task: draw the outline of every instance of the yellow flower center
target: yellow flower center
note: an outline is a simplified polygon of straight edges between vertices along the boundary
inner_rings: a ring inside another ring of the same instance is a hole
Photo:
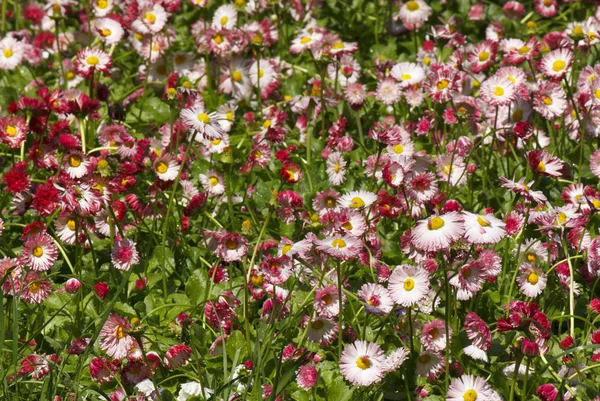
[[[544,162],[542,161],[540,161],[537,166],[537,171],[542,173],[546,171],[546,166]]]
[[[527,279],[530,284],[534,285],[538,283],[539,278],[537,274],[533,272],[529,274]]]
[[[288,244],[285,244],[282,249],[282,254],[285,255],[292,249],[292,245]]]
[[[161,161],[162,162],[158,162],[156,166],[156,171],[161,174],[164,174],[168,169],[168,165],[165,163]]]
[[[125,337],[125,333],[123,327],[121,326],[117,326],[117,327],[115,330],[114,334],[119,340]]]
[[[418,358],[419,362],[423,364],[427,364],[429,361],[430,363],[431,357],[427,354],[423,354]]]
[[[542,100],[545,105],[551,105],[553,102],[551,98],[547,96],[545,96]]]
[[[583,30],[581,26],[577,25],[572,30],[572,35],[575,36],[579,36],[583,35]]]
[[[15,127],[9,125],[6,129],[6,133],[11,136],[15,136],[17,133],[17,131]]]
[[[411,291],[414,289],[415,283],[414,285],[414,280],[410,278],[407,278],[404,282],[403,286],[406,291]]]
[[[481,217],[479,217],[478,216],[477,221],[481,227],[487,227],[491,224],[489,222],[485,220]]]
[[[218,178],[217,178],[213,176],[209,178],[209,183],[210,181],[211,186],[216,186],[219,182]]]
[[[228,239],[225,244],[228,249],[232,250],[237,248],[238,246],[238,242],[232,239]]]
[[[518,53],[521,55],[527,54],[530,50],[530,48],[526,46],[521,46],[523,47],[519,48]]]
[[[253,43],[258,45],[262,43],[263,39],[261,35],[258,33],[254,35],[251,40],[252,42]]]
[[[438,90],[443,90],[447,88],[449,84],[449,81],[445,79],[443,79],[437,83],[436,86]]]
[[[332,47],[332,49],[342,49],[344,48],[344,44],[341,42],[336,42]]]
[[[499,97],[503,95],[505,91],[503,90],[505,89],[500,86],[495,86],[493,91],[492,92],[494,95]]]
[[[106,9],[108,6],[108,1],[106,0],[97,0],[96,3],[97,8],[104,9]]]
[[[94,66],[98,64],[99,62],[99,58],[95,56],[90,56],[86,58],[87,65],[88,64]]]
[[[156,15],[152,13],[146,13],[144,19],[151,24],[155,23],[156,21]]]
[[[30,284],[29,283],[28,290],[33,293],[37,293],[41,288],[40,284],[36,282],[34,282]]]
[[[312,41],[313,40],[309,37],[304,37],[299,41],[303,44],[306,44]]]
[[[332,241],[332,246],[335,248],[341,249],[346,247],[346,243],[343,239],[339,238],[337,238]]]
[[[565,213],[564,212],[560,212],[557,217],[558,221],[562,224],[563,224],[567,221],[567,217]]]
[[[400,144],[396,144],[398,145],[394,145],[393,149],[396,154],[402,154],[404,149],[402,145]]]
[[[213,39],[216,44],[219,45],[223,42],[223,39],[221,35],[219,34],[218,34],[214,36]]]
[[[106,168],[108,166],[108,162],[105,160],[103,159],[99,161],[97,165],[100,168]]]
[[[224,25],[228,22],[228,18],[227,16],[223,16],[220,20],[220,24],[223,25]]]
[[[327,294],[323,296],[322,299],[324,301],[325,305],[330,305],[332,302],[332,298],[330,294]]]
[[[319,330],[323,328],[324,326],[324,324],[322,320],[317,320],[311,323],[311,327],[316,330]]]
[[[431,61],[432,60],[428,57],[426,57],[423,59],[423,63],[427,66],[430,65]]]
[[[209,124],[210,122],[210,118],[208,114],[204,113],[201,113],[197,115],[197,119],[201,122],[205,124]]]
[[[5,49],[3,52],[5,58],[9,58],[12,57],[13,53],[14,52],[10,49]]]
[[[552,0],[543,0],[543,4],[548,7],[549,6],[552,4]]]
[[[229,110],[226,114],[226,119],[229,121],[233,121],[233,113],[230,111]]]
[[[594,92],[594,96],[598,99],[600,99],[600,89],[596,89]]]
[[[489,59],[490,55],[490,53],[486,51],[484,51],[479,54],[478,58],[480,62],[483,62]]]
[[[523,113],[522,110],[515,110],[513,113],[512,118],[514,122],[519,122],[521,121],[523,117]]]
[[[256,286],[260,286],[262,285],[264,280],[262,276],[256,275],[257,276],[252,276],[251,281],[252,284]]]
[[[346,222],[341,226],[345,229],[348,230],[348,231],[353,229],[353,226],[351,222],[349,221],[347,222]]]
[[[439,217],[434,217],[429,220],[428,225],[429,230],[437,230],[443,227],[444,227],[445,223],[443,219]]]
[[[592,202],[593,206],[597,209],[600,209],[600,200],[596,199],[595,198]]]
[[[478,397],[478,395],[476,391],[472,389],[470,389],[466,391],[463,396],[464,401],[476,401]]]
[[[78,155],[71,155],[69,158],[69,165],[72,167],[76,168],[80,166],[82,161],[82,158]]]
[[[433,339],[437,339],[439,336],[439,332],[437,328],[433,328],[430,332],[430,334],[432,338]]]
[[[420,8],[419,4],[415,1],[409,1],[406,6],[409,11],[413,12],[419,10]]]
[[[32,250],[33,257],[34,256],[38,258],[41,257],[44,253],[43,248],[39,246],[35,246]]]
[[[238,71],[234,71],[233,73],[232,71],[232,78],[235,82],[239,82],[242,81],[243,75],[242,77],[242,73]]]
[[[69,219],[67,222],[67,226],[71,231],[75,231],[76,225],[76,223],[74,219]]]
[[[528,253],[527,256],[527,260],[530,262],[534,262],[538,259],[537,258],[536,254],[532,253]]]
[[[69,81],[74,79],[76,75],[75,74],[74,72],[70,71],[69,70],[66,74],[67,81],[68,79]]]
[[[357,367],[363,370],[369,369],[371,367],[371,363],[368,356],[364,356],[357,359],[356,362]]]
[[[111,35],[111,30],[109,29],[102,29],[101,32],[100,32],[103,37],[106,37]]]
[[[263,127],[263,128],[267,129],[270,128],[271,124],[272,124],[272,120],[268,119],[264,121],[262,125]]]
[[[136,31],[135,36],[138,41],[141,41],[143,38],[143,34],[142,34],[138,32],[137,33]]]
[[[262,78],[264,75],[264,70],[260,69],[259,68],[258,73],[259,78]]]
[[[413,77],[409,74],[407,73],[403,73],[405,74],[402,74],[401,79],[407,81],[405,80],[409,80]]]
[[[336,206],[336,202],[335,199],[331,198],[327,198],[325,201],[325,204],[327,208],[332,208]]]
[[[365,206],[365,202],[359,197],[353,197],[351,200],[350,204],[349,206],[353,208],[358,208],[363,207]]]
[[[333,167],[335,172],[338,173],[340,172],[341,168],[342,167],[338,164],[340,163],[335,163]]]
[[[552,68],[555,72],[558,72],[564,69],[566,65],[566,63],[562,60],[558,60],[553,63]]]

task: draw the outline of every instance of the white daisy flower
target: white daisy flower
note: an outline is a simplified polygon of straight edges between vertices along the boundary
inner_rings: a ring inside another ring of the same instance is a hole
[[[541,294],[544,289],[545,289],[547,281],[547,277],[541,268],[532,263],[524,263],[519,267],[520,273],[517,277],[517,281],[521,292],[528,297],[534,298]]]
[[[491,396],[491,389],[488,383],[482,378],[470,375],[463,375],[459,378],[453,379],[448,389],[448,392],[446,398],[447,401],[466,401],[489,400]]]
[[[200,180],[204,189],[211,195],[214,196],[222,195],[225,191],[225,184],[223,176],[214,170],[209,170],[204,174],[200,174]]]
[[[411,239],[415,247],[421,250],[429,252],[436,252],[443,249],[448,249],[450,245],[459,239],[463,235],[464,229],[462,216],[456,212],[451,212],[443,215],[434,216],[427,219],[418,221],[415,228],[411,231]]]
[[[364,302],[365,311],[374,315],[384,315],[390,312],[393,308],[394,302],[388,290],[380,284],[369,283],[363,285],[358,292],[359,299]]]
[[[463,213],[465,232],[465,238],[469,243],[476,244],[497,244],[506,234],[505,228],[505,223],[501,220],[493,216],[493,214],[479,215],[465,211]]]
[[[230,4],[226,4],[221,6],[216,10],[212,20],[212,27],[217,30],[225,29],[228,30],[232,30],[236,26],[237,20],[237,12],[235,8]]]
[[[89,172],[90,163],[81,152],[74,151],[69,154],[64,156],[63,165],[63,169],[72,179],[80,178],[84,177]]]
[[[216,112],[209,113],[201,103],[196,103],[196,104],[182,110],[180,115],[184,124],[190,128],[197,131],[202,135],[209,139],[215,139],[222,138],[224,132],[222,127],[218,121],[218,117]]]
[[[174,160],[172,156],[167,154],[167,155],[157,158],[153,164],[153,168],[157,175],[160,180],[167,181],[171,181],[176,179],[179,172],[180,167],[178,163]]]
[[[6,37],[0,41],[0,70],[11,70],[15,68],[20,65],[23,59],[24,55],[24,46],[22,43],[11,37]]]
[[[352,344],[347,345],[342,353],[340,361],[340,370],[343,376],[351,383],[358,386],[368,386],[381,380],[384,374],[385,360],[385,356],[379,345],[373,343],[369,343],[365,341],[357,341]]]
[[[124,30],[120,23],[110,18],[99,18],[94,21],[93,26],[93,30],[94,34],[98,37],[107,45],[112,45],[118,43],[122,39],[124,34]]]
[[[108,15],[109,15],[113,8],[114,4],[114,0],[93,0],[91,3],[96,17],[104,17]]]
[[[424,69],[415,63],[407,62],[402,62],[397,64],[391,69],[390,74],[393,78],[397,80],[402,88],[407,87],[411,85],[416,85],[422,82],[425,78],[425,73]]]
[[[407,265],[399,265],[392,273],[389,279],[388,289],[393,300],[398,304],[407,307],[414,305],[423,299],[427,294],[429,290],[429,278],[427,272],[423,269],[419,267]]]
[[[370,207],[377,199],[377,195],[367,191],[361,190],[350,192],[342,196],[338,202],[340,206],[344,207],[357,209]]]

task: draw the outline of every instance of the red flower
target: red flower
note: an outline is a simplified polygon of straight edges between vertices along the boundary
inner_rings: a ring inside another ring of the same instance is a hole
[[[29,176],[25,170],[26,165],[22,162],[16,164],[3,176],[3,181],[7,188],[7,191],[14,194],[24,191],[29,188],[30,184]]]
[[[295,183],[299,182],[302,177],[302,173],[300,168],[301,167],[294,163],[285,163],[283,167],[281,168],[280,173],[282,179],[289,183]]]
[[[54,186],[53,182],[48,182],[39,186],[38,185],[33,201],[32,205],[35,210],[40,214],[44,216],[48,216],[53,213],[58,206],[59,197],[60,193]]]
[[[94,285],[94,290],[97,295],[103,300],[104,300],[107,295],[109,291],[109,287],[107,283],[105,282],[100,282]]]

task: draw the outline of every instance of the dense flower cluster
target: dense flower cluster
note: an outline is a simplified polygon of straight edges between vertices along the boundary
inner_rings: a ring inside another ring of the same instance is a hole
[[[428,2],[424,0],[397,1],[237,0],[230,3],[205,0],[34,0],[26,2],[3,0],[0,39],[0,282],[4,311],[0,317],[2,393],[19,399],[202,400],[445,400],[449,401],[600,400],[596,370],[600,361],[600,148],[600,7],[589,1]]]

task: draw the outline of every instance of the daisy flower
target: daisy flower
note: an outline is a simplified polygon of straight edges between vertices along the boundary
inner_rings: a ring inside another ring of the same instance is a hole
[[[448,101],[460,91],[462,87],[462,80],[460,72],[456,69],[444,66],[430,73],[427,80],[424,84],[424,88],[428,93],[429,96],[434,102],[443,103]]]
[[[573,54],[569,49],[563,48],[558,48],[547,53],[539,62],[539,69],[546,78],[556,81],[561,80],[568,73],[573,62]]]
[[[326,287],[315,290],[314,310],[321,316],[331,318],[338,315],[340,311],[340,305],[339,301],[338,288],[333,285],[329,285]],[[345,302],[345,296],[342,292],[342,309]]]
[[[425,324],[422,329],[421,336],[421,342],[427,351],[436,352],[440,352],[445,350],[448,342],[446,336],[446,329],[445,322],[438,319],[431,322]],[[449,332],[448,333],[450,338],[452,338],[452,329],[448,327]]]
[[[41,232],[36,234],[28,236],[24,243],[23,254],[23,262],[31,267],[32,270],[37,271],[45,271],[50,269],[54,264],[58,256],[57,247],[52,237],[44,232]]]
[[[86,160],[85,156],[80,151],[76,151],[64,156],[63,163],[63,169],[71,178],[75,179],[84,177],[88,172],[91,164],[89,160]]]
[[[543,203],[547,201],[547,199],[544,194],[540,191],[532,191],[531,188],[535,181],[531,181],[527,184],[524,183],[525,177],[522,178],[517,182],[507,179],[504,177],[500,176],[499,179],[501,183],[500,186],[507,188],[511,191],[516,193],[524,197],[528,202],[532,202]]]
[[[135,339],[126,332],[132,328],[126,318],[124,318],[115,313],[111,313],[101,329],[99,337],[99,344],[101,349],[112,358],[119,359],[123,358],[128,355],[129,351],[132,347],[134,345]]]
[[[249,72],[249,66],[248,61],[238,57],[234,57],[228,66],[224,66],[222,70],[222,76],[220,86],[219,84],[219,89],[228,94],[232,94],[237,99],[247,99],[251,93],[252,87],[251,78]]]
[[[216,10],[212,20],[212,27],[217,30],[225,29],[226,30],[231,30],[236,27],[237,19],[237,13],[236,8],[229,4],[226,4],[221,6]]]
[[[394,302],[390,295],[389,291],[383,286],[379,284],[368,283],[363,285],[358,292],[359,299],[364,302],[365,311],[374,315],[384,315],[390,312],[393,308]]]
[[[349,260],[357,257],[361,251],[363,245],[361,240],[351,235],[337,235],[335,236],[329,237],[322,240],[317,240],[315,244],[317,249],[325,253],[326,255],[344,260]]]
[[[211,196],[215,196],[222,195],[225,191],[225,184],[223,176],[214,170],[209,170],[205,173],[200,175],[199,177],[203,187]]]
[[[395,104],[400,100],[401,96],[401,92],[400,85],[390,78],[387,78],[382,81],[378,83],[375,98],[384,104],[389,106]]]
[[[358,209],[363,208],[367,208],[371,206],[377,199],[377,195],[363,190],[359,190],[350,192],[342,196],[339,200],[339,205],[343,207]]]
[[[30,304],[41,304],[51,293],[51,282],[47,279],[41,279],[40,274],[35,272],[29,272],[27,275],[21,288],[21,292],[20,296],[23,301]]]
[[[24,44],[11,37],[4,37],[0,42],[0,70],[12,70],[21,64],[23,60],[25,54],[25,49]]]
[[[216,112],[209,113],[205,108],[203,103],[197,103],[188,108],[182,109],[180,115],[183,122],[189,129],[196,130],[202,135],[211,140],[222,138],[224,132],[223,128],[218,121]]]
[[[85,78],[91,78],[95,71],[106,73],[109,71],[112,62],[110,56],[102,50],[98,48],[92,48],[88,47],[81,50],[77,53],[77,57],[75,60],[75,68],[78,74]]]
[[[416,374],[422,377],[426,377],[429,379],[433,379],[439,375],[443,371],[445,364],[445,360],[440,354],[432,352],[426,351],[421,353],[416,362]]]
[[[438,188],[437,181],[434,174],[430,172],[426,172],[424,173],[414,174],[405,184],[407,195],[418,204],[424,203],[432,199],[438,192]]]
[[[399,265],[392,273],[389,279],[388,289],[392,298],[396,303],[405,307],[409,307],[416,304],[426,296],[429,289],[429,277],[426,271],[419,267],[407,265]]]
[[[318,380],[319,376],[318,372],[316,368],[313,364],[308,364],[300,366],[296,373],[297,378],[296,380],[297,386],[306,391],[310,390],[311,388],[315,386]]]
[[[483,82],[480,89],[481,98],[486,102],[493,106],[504,106],[509,104],[515,100],[516,94],[515,86],[511,82],[496,75],[495,75]]]
[[[425,78],[425,73],[424,69],[415,63],[407,62],[402,62],[397,64],[391,69],[390,74],[394,79],[399,82],[400,86],[403,88],[413,85],[420,84]]]
[[[528,297],[534,298],[541,294],[546,286],[547,279],[546,275],[541,268],[532,263],[526,263],[528,262],[522,264],[520,268],[520,275],[516,278],[521,292]]]
[[[453,186],[461,186],[466,184],[467,180],[467,176],[466,167],[462,157],[455,155],[454,156],[450,155],[441,155],[436,159],[437,169],[436,169],[438,177],[445,182],[449,182]]]
[[[533,99],[534,110],[540,113],[545,119],[550,120],[557,118],[563,115],[568,105],[565,93],[561,86],[559,84],[551,82],[547,82],[540,85],[538,89],[534,94]]]
[[[244,237],[237,233],[231,234],[226,232],[218,238],[219,242],[216,252],[218,256],[226,262],[232,262],[241,260],[245,256],[247,255],[248,245],[248,240]]]
[[[26,138],[29,129],[25,119],[19,116],[6,116],[4,117],[0,117],[0,141],[7,144],[11,148],[18,149]]]
[[[463,218],[458,212],[452,212],[441,215],[431,217],[427,219],[418,221],[411,233],[411,239],[415,247],[424,251],[431,252],[436,252],[440,250],[447,249],[464,234]]]
[[[76,232],[77,222],[74,216],[65,215],[61,215],[57,218],[56,225],[56,232],[59,238],[65,243],[70,244],[74,244],[76,241]]]
[[[432,8],[423,1],[421,0],[411,0],[401,5],[398,17],[402,23],[410,30],[414,30],[419,29],[432,13]]]
[[[357,83],[352,83],[347,86],[345,90],[345,98],[348,102],[350,106],[353,110],[357,110],[361,108],[367,96],[366,93],[366,86],[356,82]]]
[[[326,171],[330,183],[335,186],[343,184],[346,178],[345,173],[346,175],[346,162],[343,157],[342,153],[338,152],[332,152],[328,157],[326,161]]]
[[[116,241],[113,247],[111,254],[111,259],[114,266],[119,270],[126,271],[130,269],[132,265],[135,265],[139,263],[139,254],[137,250],[134,242],[128,239],[121,239]]]
[[[172,181],[176,179],[179,173],[180,167],[176,160],[170,154],[166,154],[158,158],[154,161],[153,165],[153,169],[157,175],[160,180],[167,181]]]
[[[389,354],[386,358],[384,371],[387,373],[393,372],[397,370],[409,356],[409,351],[405,348],[397,348]]]
[[[491,389],[488,383],[482,378],[470,375],[463,375],[459,378],[453,379],[448,389],[448,393],[446,397],[446,401],[465,401],[488,400],[492,399]]]
[[[108,15],[109,15],[113,8],[114,4],[114,0],[93,0],[91,3],[96,17],[104,17]]]
[[[476,45],[472,53],[470,53],[468,57],[468,61],[472,63],[471,67],[471,71],[476,74],[480,73],[481,71],[486,70],[489,66],[493,64],[496,58],[498,43],[490,40],[487,40],[483,42]]]
[[[315,49],[322,44],[323,34],[317,32],[314,28],[310,28],[302,31],[297,37],[292,40],[292,44],[290,47],[290,52],[293,54],[299,54],[307,50],[311,50]]]
[[[357,386],[368,386],[381,380],[384,374],[385,355],[377,343],[369,343],[365,341],[357,341],[352,344],[347,345],[341,355],[340,362],[340,370],[345,379]]]
[[[325,317],[315,317],[311,319],[307,319],[306,323],[307,325],[307,331],[306,338],[311,341],[320,344],[327,344],[331,342],[336,334],[338,325],[336,323],[333,319]]]
[[[118,43],[122,39],[124,34],[124,30],[120,23],[110,18],[98,18],[93,23],[93,32],[107,45],[112,45]]]
[[[533,171],[541,175],[557,178],[562,177],[563,174],[564,164],[561,160],[556,157],[551,156],[547,151],[542,149],[543,150],[533,150],[526,153],[529,164]]]
[[[140,9],[139,16],[132,24],[133,30],[142,34],[155,34],[160,32],[164,27],[168,18],[168,15],[164,8],[159,4],[146,3],[148,5]]]
[[[333,189],[328,189],[321,192],[317,193],[313,200],[312,205],[315,211],[320,215],[325,214],[330,211],[338,211],[340,207],[339,202],[340,196],[338,192]],[[599,152],[599,160],[600,158],[600,150]]]
[[[465,239],[472,244],[497,244],[506,234],[505,227],[505,223],[501,220],[495,217],[491,213],[483,215],[479,215],[464,211],[463,215],[465,231]]]

